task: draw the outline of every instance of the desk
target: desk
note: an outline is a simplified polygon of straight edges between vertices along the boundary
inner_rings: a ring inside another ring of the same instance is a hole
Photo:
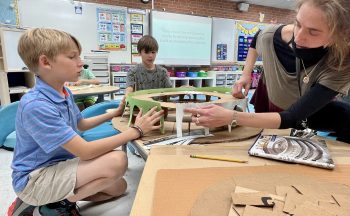
[[[327,140],[327,144],[330,152],[337,167],[332,171],[311,167],[301,165],[289,164],[273,160],[249,156],[247,152],[255,139],[253,138],[244,141],[227,143],[213,144],[197,146],[169,146],[153,147],[149,153],[147,159],[130,215],[137,216],[148,216],[152,215],[152,205],[153,205],[155,185],[157,172],[162,169],[187,169],[196,168],[225,167],[229,168],[238,167],[244,168],[263,167],[279,167],[283,166],[287,169],[292,169],[298,167],[304,170],[308,170],[311,175],[320,173],[320,179],[324,179],[336,182],[350,184],[350,145],[336,141],[331,140]],[[190,154],[224,155],[240,159],[250,161],[246,164],[236,163],[221,161],[194,159],[189,157]],[[263,130],[265,134],[289,135],[290,130]],[[120,130],[125,130],[127,121],[120,121],[120,119],[113,119],[113,125]],[[142,147],[142,141],[138,140],[134,142],[134,146],[139,149],[141,154],[148,154]]]
[[[113,93],[117,92],[121,88],[113,86],[95,85],[88,85],[86,86],[68,86],[68,87],[72,92],[75,97],[93,96],[97,95],[98,97],[97,101],[100,102],[104,101],[104,94],[111,94],[112,99],[114,98]]]

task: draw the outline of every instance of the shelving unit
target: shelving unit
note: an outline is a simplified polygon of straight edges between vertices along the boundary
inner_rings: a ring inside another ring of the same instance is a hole
[[[126,84],[126,80],[127,72],[112,72],[112,80],[113,86],[119,87],[121,89],[114,95],[117,96],[124,95],[125,93]]]
[[[110,85],[110,73],[109,68],[108,55],[104,54],[90,54],[84,55],[84,60],[86,60],[90,62],[89,67],[89,69],[93,72],[96,77],[96,79],[100,81],[100,84],[105,85]]]
[[[172,87],[174,88],[182,86],[187,86],[202,87],[213,86],[214,84],[214,80],[215,78],[211,76],[207,76],[209,77],[170,77],[170,81],[172,82]]]
[[[112,64],[110,65],[110,69],[112,72],[112,85],[120,88],[120,90],[116,93],[114,95],[117,99],[118,97],[120,98],[125,94],[126,82],[127,74],[130,70],[134,65],[130,64]]]
[[[215,81],[214,82],[212,86],[220,86],[229,87],[233,85],[241,76],[242,75],[242,71],[238,70],[236,71],[208,71],[208,75],[214,78]]]
[[[101,85],[111,86],[111,77],[109,68],[108,53],[100,53],[102,54],[96,53],[92,53],[90,54],[85,54],[84,56],[84,60],[89,62],[89,68],[94,74],[97,80],[99,80]],[[111,95],[107,94],[104,96],[105,100],[109,100],[111,99]]]
[[[27,70],[25,65],[22,61],[17,52],[17,45],[20,37],[24,31],[18,29],[0,28],[0,98],[2,106],[18,100],[22,97],[21,96],[34,86],[35,82],[35,75]]]

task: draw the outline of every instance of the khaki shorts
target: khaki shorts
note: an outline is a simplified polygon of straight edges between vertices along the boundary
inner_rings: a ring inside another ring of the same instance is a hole
[[[63,161],[56,164],[52,166],[40,168],[34,171],[29,174],[29,180],[26,186],[23,191],[16,194],[21,199],[26,203],[35,206],[39,206],[63,200],[74,195],[74,191],[76,182],[76,175],[79,162],[79,158],[74,158],[74,159]]]

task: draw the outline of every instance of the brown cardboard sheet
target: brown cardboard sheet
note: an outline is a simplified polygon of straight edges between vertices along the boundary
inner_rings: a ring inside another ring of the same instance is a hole
[[[194,205],[204,192],[214,184],[225,182],[220,189],[211,188],[213,196],[218,197],[222,191],[230,188],[234,189],[234,185],[238,185],[260,191],[264,191],[275,194],[277,185],[283,185],[302,184],[302,182],[309,182],[309,178],[318,182],[324,180],[348,185],[336,185],[328,183],[324,185],[330,189],[335,188],[335,191],[343,190],[347,191],[349,189],[350,169],[350,165],[338,165],[333,171],[310,167],[295,165],[278,165],[274,166],[242,167],[223,168],[219,167],[215,168],[185,169],[166,169],[157,171],[152,208],[152,216],[164,216],[162,215],[173,216],[190,215],[191,211],[196,207]],[[216,212],[220,205],[210,199],[205,200],[200,200],[200,206],[204,206],[207,210],[204,215],[216,215],[211,212]],[[230,208],[230,204],[225,204],[227,208],[222,215],[224,216],[228,215]],[[233,177],[234,183],[227,184]],[[210,198],[207,193],[205,197]]]

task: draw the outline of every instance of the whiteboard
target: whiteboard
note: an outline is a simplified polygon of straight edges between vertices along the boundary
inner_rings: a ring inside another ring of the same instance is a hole
[[[19,40],[24,31],[13,29],[2,29],[1,34],[1,43],[3,47],[4,66],[4,70],[7,72],[28,70],[27,67],[22,60],[19,55],[17,51],[17,48]]]
[[[69,0],[20,0],[19,3],[20,18],[22,27],[46,27],[53,28],[68,32],[78,39],[82,46],[82,56],[91,52],[91,50],[98,50],[97,18],[96,11],[97,8],[110,9],[127,9],[124,7],[114,6],[110,5],[81,2],[82,10],[82,14],[75,14],[75,8],[76,2]],[[130,25],[130,19],[127,13],[126,25],[127,33],[126,31],[127,45],[127,49],[124,51],[111,51],[109,55],[109,63],[131,63],[131,48],[129,27]]]
[[[214,16],[213,20],[212,31],[213,31],[212,38],[212,50],[211,57],[212,55],[211,62],[213,64],[231,64],[234,62],[235,40],[236,35],[235,20],[231,19],[219,18],[215,18]],[[225,60],[217,60],[217,45],[219,44],[227,44],[227,59]]]
[[[155,37],[159,45],[159,51],[155,63],[171,65],[210,65],[211,55],[212,20],[212,18],[182,14],[157,11],[151,11],[151,32],[153,37]]]

